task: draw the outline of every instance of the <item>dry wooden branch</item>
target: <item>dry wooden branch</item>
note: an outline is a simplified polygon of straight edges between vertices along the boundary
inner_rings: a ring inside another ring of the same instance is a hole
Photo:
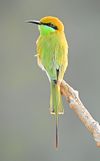
[[[97,147],[100,147],[100,126],[98,122],[93,119],[93,118],[84,106],[81,101],[78,94],[78,91],[75,90],[71,87],[63,80],[61,84],[61,90],[62,96],[63,94],[66,98],[66,99],[69,104],[70,108],[74,110],[74,111],[77,115],[83,124],[85,125],[89,132],[93,135],[94,139],[96,142]]]

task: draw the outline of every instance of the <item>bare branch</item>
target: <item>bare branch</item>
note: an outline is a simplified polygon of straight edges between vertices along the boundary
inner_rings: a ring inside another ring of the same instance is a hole
[[[79,97],[78,93],[79,92],[75,90],[71,87],[63,80],[61,84],[61,91],[62,95],[64,95],[65,96],[67,101],[69,104],[70,108],[74,110],[74,111],[77,115],[81,121],[92,135],[93,135],[94,139],[96,142],[97,147],[100,147],[100,126],[98,122],[94,120],[90,113],[87,110],[82,103]]]

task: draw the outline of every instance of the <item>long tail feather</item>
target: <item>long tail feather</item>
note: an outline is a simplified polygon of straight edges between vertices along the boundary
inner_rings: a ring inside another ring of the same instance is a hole
[[[57,149],[59,145],[59,141],[58,128],[58,116],[56,114],[56,147]]]
[[[56,123],[56,148],[58,148],[59,143],[58,128],[58,116],[59,114],[63,114],[64,112],[62,104],[62,102],[60,90],[60,86],[56,83],[53,81],[51,81],[51,89],[50,104],[50,110],[51,114],[54,114],[55,115]]]

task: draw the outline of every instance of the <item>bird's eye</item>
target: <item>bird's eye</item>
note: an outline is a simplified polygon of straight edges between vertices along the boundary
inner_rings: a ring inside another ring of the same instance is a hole
[[[51,27],[55,29],[56,31],[58,29],[57,26],[56,26],[51,23],[47,23],[46,25]]]

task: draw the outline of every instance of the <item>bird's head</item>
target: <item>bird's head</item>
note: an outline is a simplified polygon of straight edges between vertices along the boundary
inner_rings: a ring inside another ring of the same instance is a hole
[[[59,31],[59,32],[64,31],[64,25],[63,24],[57,17],[47,16],[48,17],[44,17],[39,20],[41,21],[32,20],[26,21],[29,23],[37,24],[39,28],[41,34],[47,34]]]

